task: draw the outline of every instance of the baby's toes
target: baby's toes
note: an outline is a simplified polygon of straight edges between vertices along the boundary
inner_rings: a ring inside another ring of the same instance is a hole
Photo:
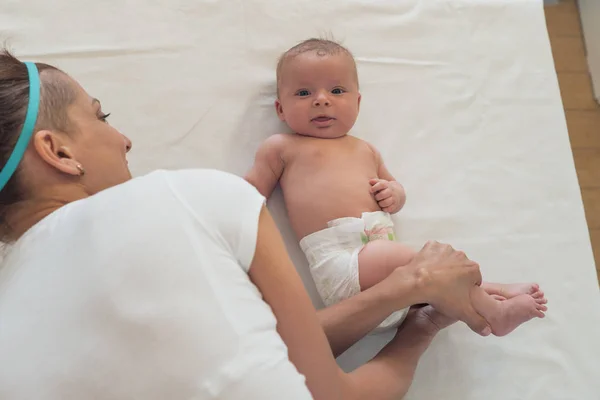
[[[537,291],[531,294],[531,296],[535,299],[542,298],[544,297],[544,293],[541,291]]]
[[[537,310],[544,311],[544,312],[548,310],[547,306],[539,304],[536,307]]]
[[[539,291],[539,285],[537,283],[533,283],[531,286],[531,289],[530,294],[532,294],[538,291]]]

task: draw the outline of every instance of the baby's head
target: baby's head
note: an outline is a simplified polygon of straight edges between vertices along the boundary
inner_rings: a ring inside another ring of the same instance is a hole
[[[361,96],[360,97],[356,65],[352,54],[340,44],[324,39],[309,39],[291,48],[281,56],[277,68],[277,99],[275,103],[278,116],[293,130],[300,135],[322,138],[338,138],[346,135],[354,125],[358,115]]]

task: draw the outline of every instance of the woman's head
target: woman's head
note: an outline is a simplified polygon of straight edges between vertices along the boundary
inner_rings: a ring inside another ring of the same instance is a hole
[[[7,240],[19,236],[22,230],[15,227],[40,207],[49,207],[48,203],[61,204],[94,194],[100,191],[124,182],[131,178],[125,155],[131,147],[131,141],[106,123],[106,118],[99,101],[88,95],[79,84],[63,72],[47,64],[38,63],[40,86],[40,99],[39,110],[34,129],[26,151],[15,172],[7,183],[0,191],[0,239]],[[27,66],[6,51],[0,51],[0,169],[5,166],[14,149],[22,129],[28,109],[30,81]]]

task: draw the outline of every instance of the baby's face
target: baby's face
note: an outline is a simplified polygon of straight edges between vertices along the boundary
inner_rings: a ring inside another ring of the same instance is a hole
[[[279,97],[275,104],[279,118],[286,123],[292,130],[301,135],[329,139],[342,137],[348,133],[355,123],[359,111],[360,97],[354,64],[349,56],[345,54],[320,56],[313,52],[307,52],[296,56],[283,64],[280,74]]]

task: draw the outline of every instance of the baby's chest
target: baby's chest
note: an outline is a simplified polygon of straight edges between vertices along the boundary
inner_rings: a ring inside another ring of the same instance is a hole
[[[336,148],[324,146],[313,146],[298,150],[289,166],[295,169],[306,171],[310,170],[324,172],[328,171],[331,172],[335,171],[340,173],[349,172],[360,172],[364,174],[371,175],[376,174],[377,168],[377,163],[373,152],[366,148]]]
[[[369,148],[361,146],[348,147],[336,146],[306,146],[306,148],[299,148],[296,154],[295,161],[304,164],[321,164],[328,165],[332,164],[350,166],[361,166],[365,168],[374,167],[376,164],[375,156]]]

